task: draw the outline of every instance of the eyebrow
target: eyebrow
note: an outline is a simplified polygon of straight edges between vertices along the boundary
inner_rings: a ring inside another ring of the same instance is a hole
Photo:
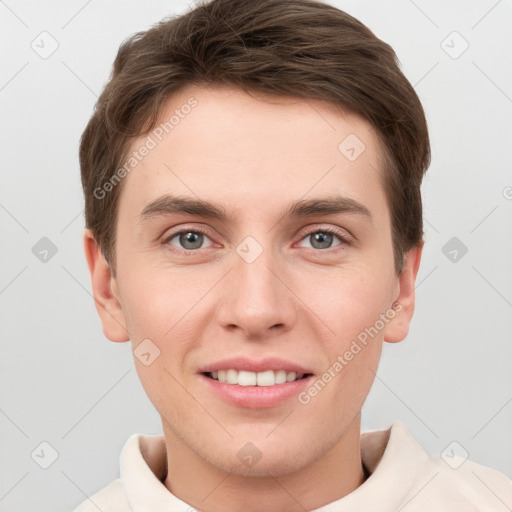
[[[227,221],[228,217],[223,206],[209,202],[184,196],[164,195],[153,201],[144,208],[139,216],[141,221],[156,216],[168,214],[189,214],[211,219],[216,219],[223,222]],[[357,214],[367,217],[371,221],[373,216],[367,207],[353,199],[341,196],[333,196],[331,197],[315,198],[307,200],[301,200],[295,201],[288,206],[280,217],[300,218],[319,215],[330,215],[346,213]]]

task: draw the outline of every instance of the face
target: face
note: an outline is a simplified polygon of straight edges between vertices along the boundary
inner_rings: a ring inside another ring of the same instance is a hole
[[[140,381],[162,418],[166,440],[221,469],[244,475],[285,474],[306,466],[334,449],[350,429],[359,428],[359,414],[377,370],[383,340],[400,341],[406,334],[413,306],[413,284],[419,260],[418,250],[407,255],[405,269],[399,277],[395,274],[389,210],[383,186],[379,142],[370,125],[357,116],[339,112],[326,102],[294,98],[276,99],[219,86],[204,88],[190,86],[171,98],[162,114],[162,123],[174,116],[171,129],[157,131],[134,142],[132,151],[151,146],[125,179],[120,200],[116,239],[116,277],[111,277],[90,237],[89,258],[95,291],[105,305],[101,311],[105,334],[115,342],[131,338]],[[255,465],[244,463],[245,456],[262,457]]]

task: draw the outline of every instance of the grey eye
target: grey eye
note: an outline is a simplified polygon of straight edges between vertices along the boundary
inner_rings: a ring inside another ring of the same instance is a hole
[[[192,250],[202,248],[204,242],[207,237],[203,233],[196,231],[182,231],[184,232],[178,233],[168,241],[173,245],[177,245],[172,241],[178,239],[178,248],[182,248],[185,250]]]
[[[185,249],[195,249],[200,248],[203,242],[204,237],[201,233],[193,232],[188,232],[180,235],[179,240],[182,245]]]
[[[319,232],[312,233],[307,236],[306,239],[310,238],[309,239],[311,246],[315,249],[327,249],[332,247],[335,236],[331,233],[323,231],[317,231]]]

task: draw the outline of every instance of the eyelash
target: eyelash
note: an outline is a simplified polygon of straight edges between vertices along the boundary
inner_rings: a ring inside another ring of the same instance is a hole
[[[316,233],[325,233],[334,235],[340,240],[340,244],[324,249],[308,248],[316,254],[328,252],[333,250],[335,251],[345,245],[350,245],[351,242],[346,235],[342,234],[342,232],[334,228],[317,228],[303,234],[299,241],[301,241],[310,236]],[[193,229],[182,229],[171,234],[164,239],[162,243],[165,245],[170,246],[170,241],[180,234],[189,233],[199,233],[209,238],[207,231],[200,228],[195,228]],[[190,257],[202,249],[180,249],[174,246],[173,245],[171,251],[183,254]]]

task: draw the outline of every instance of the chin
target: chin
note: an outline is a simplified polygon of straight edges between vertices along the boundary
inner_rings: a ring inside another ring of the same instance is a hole
[[[208,460],[212,465],[228,473],[246,477],[258,478],[281,477],[299,471],[310,464],[324,452],[329,447],[319,446],[310,442],[304,442],[299,439],[289,437],[276,438],[273,443],[269,439],[259,438],[252,442],[246,436],[242,442],[238,440],[231,445],[230,449],[219,452],[212,446],[213,451],[208,455],[203,451],[202,457]],[[306,445],[309,451],[304,451]]]
[[[308,465],[303,453],[300,461],[295,457],[290,458],[290,456],[283,454],[279,454],[273,453],[271,456],[262,454],[262,458],[252,464],[245,462],[241,462],[235,454],[236,460],[234,464],[232,458],[225,460],[210,461],[217,467],[222,470],[231,474],[246,477],[257,478],[280,477],[293,473]],[[311,461],[315,457],[311,455]]]

